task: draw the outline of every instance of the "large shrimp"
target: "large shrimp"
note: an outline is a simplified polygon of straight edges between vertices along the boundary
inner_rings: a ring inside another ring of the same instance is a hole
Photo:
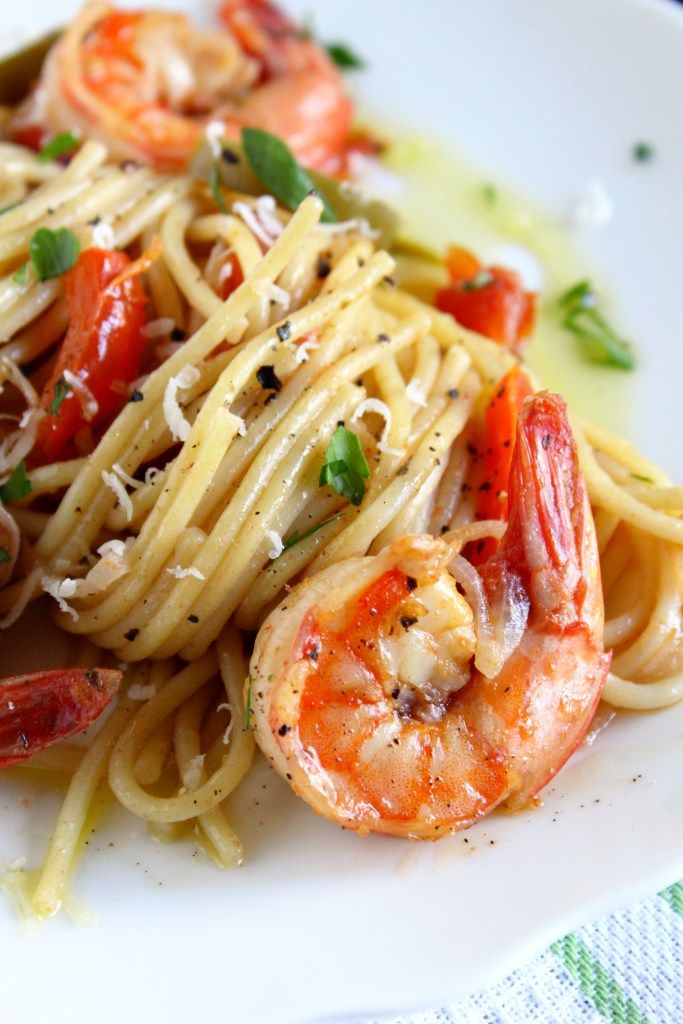
[[[93,668],[64,668],[0,679],[0,769],[29,759],[37,752],[89,726],[112,700],[118,688],[121,677],[121,671]]]
[[[266,620],[259,633],[251,665],[251,701],[257,740],[272,764],[316,811],[352,830],[434,839],[469,825],[503,802],[516,809],[528,803],[551,779],[583,739],[601,696],[610,660],[602,648],[603,609],[595,531],[564,405],[560,398],[543,392],[528,400],[520,418],[509,484],[510,519],[498,553],[477,570],[470,566],[461,578],[476,581],[476,618],[450,572],[455,554],[445,541],[427,536],[402,537],[378,555],[340,562],[298,585]],[[485,649],[480,631],[483,622],[503,642]]]
[[[300,34],[294,25],[267,0],[225,0],[221,13],[228,31],[199,30],[182,14],[153,10],[120,12],[101,0],[86,5],[46,59],[39,90],[19,116],[23,124],[36,119],[52,132],[80,130],[83,136],[100,138],[116,158],[130,158],[151,164],[164,172],[184,169],[210,122],[222,122],[227,137],[238,137],[243,126],[255,126],[271,131],[286,139],[300,160],[319,169],[332,165],[347,138],[353,107],[344,92],[341,77],[324,50]]]

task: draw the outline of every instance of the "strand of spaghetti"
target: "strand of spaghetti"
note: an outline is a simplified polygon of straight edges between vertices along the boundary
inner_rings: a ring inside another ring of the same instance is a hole
[[[623,709],[637,711],[654,710],[671,706],[683,700],[683,673],[670,678],[644,684],[623,679],[614,673],[609,673],[603,694],[603,699],[612,706]]]
[[[187,365],[196,365],[223,341],[233,342],[237,339],[232,336],[233,327],[246,312],[252,300],[254,281],[272,279],[282,270],[292,251],[320,217],[323,204],[312,195],[304,201],[290,220],[287,231],[281,235],[261,262],[255,275],[247,279],[206,323],[173,355],[149,377],[144,387],[144,398],[150,408],[161,405],[167,382]],[[145,401],[140,401],[126,406],[93,453],[88,464],[65,496],[38,548],[38,556],[48,561],[72,537],[75,522],[79,522],[76,530],[89,544],[99,531],[106,515],[114,503],[112,495],[102,495],[100,471],[114,464],[126,443],[144,443]],[[78,507],[89,510],[79,521]]]
[[[22,178],[26,183],[35,184],[52,180],[61,173],[61,167],[51,162],[42,162],[37,159],[37,155],[22,146],[4,141],[0,145],[0,165],[2,176],[6,178]]]
[[[58,299],[19,333],[14,336],[2,350],[2,354],[18,364],[29,364],[54,344],[64,333],[68,325],[69,316],[66,301],[62,299]]]
[[[199,267],[191,257],[186,245],[185,238],[189,226],[198,212],[198,204],[189,199],[175,205],[165,217],[162,225],[161,234],[166,266],[191,307],[209,319],[223,306],[221,300],[203,278]]]
[[[657,484],[665,486],[671,482],[662,469],[639,452],[623,438],[604,427],[598,425],[582,417],[576,417],[585,437],[594,448],[605,453],[631,471],[650,478]]]

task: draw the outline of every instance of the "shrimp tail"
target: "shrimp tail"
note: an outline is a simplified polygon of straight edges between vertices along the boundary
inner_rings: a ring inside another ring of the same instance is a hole
[[[93,722],[110,702],[117,691],[122,675],[120,671],[92,668],[88,669],[59,669],[11,677],[0,681],[0,769],[27,760],[38,751],[85,728]]]
[[[503,595],[520,582],[529,600],[528,622],[518,645],[494,680],[487,681],[490,702],[495,690],[496,722],[493,730],[498,743],[510,752],[510,793],[506,803],[514,809],[525,805],[553,777],[584,738],[601,697],[612,657],[602,647],[604,614],[596,534],[564,401],[557,395],[542,392],[527,400],[520,417],[509,482],[510,520],[498,553],[480,570],[492,607],[492,619]]]

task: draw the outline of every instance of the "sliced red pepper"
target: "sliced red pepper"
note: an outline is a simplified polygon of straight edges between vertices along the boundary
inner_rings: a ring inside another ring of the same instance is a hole
[[[231,274],[224,279],[221,286],[221,298],[225,300],[243,283],[244,278],[240,263],[235,253],[231,253],[226,263],[230,263],[232,267]]]
[[[93,668],[89,669],[61,669],[44,671],[0,680],[0,769],[27,760],[36,752],[87,727],[96,719],[110,702],[117,691],[122,675],[120,671]]]
[[[147,321],[146,309],[147,297],[137,270],[124,252],[90,248],[83,251],[66,278],[66,295],[69,312],[69,328],[60,349],[52,374],[43,391],[41,403],[47,414],[41,421],[34,453],[39,462],[50,462],[61,457],[78,431],[84,426],[100,426],[110,422],[126,401],[125,389],[120,385],[130,383],[139,375],[141,355],[146,344],[143,329]],[[67,393],[54,414],[50,408],[55,398],[55,390],[66,369],[77,376],[93,395],[98,405],[97,413],[86,419],[83,395],[74,388]]]
[[[435,303],[438,309],[452,315],[460,324],[508,347],[513,351],[519,352],[525,339],[530,335],[534,324],[536,304],[536,294],[524,290],[519,276],[514,270],[496,266],[484,267],[470,251],[453,246],[447,253],[446,264],[452,283],[438,292]]]
[[[515,365],[498,383],[485,408],[479,429],[475,431],[472,441],[474,450],[472,470],[468,481],[476,496],[475,513],[478,520],[490,519],[508,521],[508,486],[518,418],[525,400],[534,393],[528,377],[520,367]],[[466,546],[465,555],[473,564],[478,565],[488,560],[497,551],[498,543],[493,537]]]
[[[29,124],[12,129],[12,141],[20,145],[38,152],[42,147],[47,135],[46,127],[36,124]]]

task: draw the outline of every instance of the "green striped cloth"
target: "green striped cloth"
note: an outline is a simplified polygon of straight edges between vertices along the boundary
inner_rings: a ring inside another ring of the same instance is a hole
[[[653,897],[583,927],[559,940],[532,962],[517,970],[487,991],[475,994],[457,1004],[439,1010],[394,1019],[383,1024],[605,1024],[683,1024],[683,882],[679,882]]]

